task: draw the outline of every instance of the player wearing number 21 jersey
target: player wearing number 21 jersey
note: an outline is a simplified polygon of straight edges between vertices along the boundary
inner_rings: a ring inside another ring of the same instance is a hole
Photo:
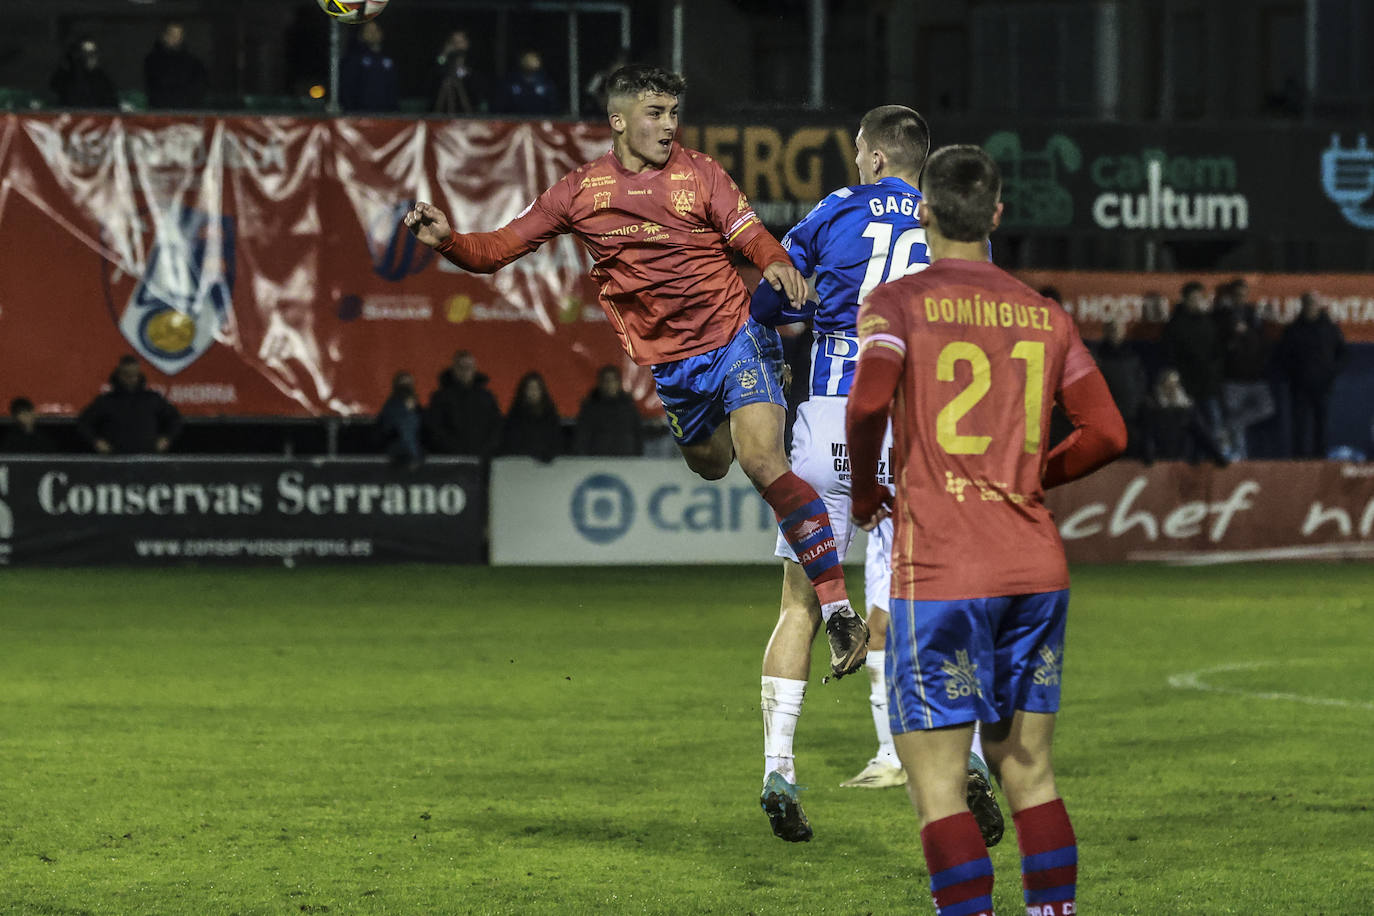
[[[865,300],[858,317],[861,354],[847,409],[854,517],[867,527],[885,515],[886,492],[874,477],[884,425],[891,407],[896,481],[893,569],[886,671],[891,729],[922,824],[921,837],[937,912],[991,916],[993,872],[977,823],[965,806],[963,775],[975,722],[981,722],[986,759],[998,775],[1016,827],[1027,914],[1065,916],[1076,912],[1077,848],[1075,834],[1054,782],[1051,748],[1064,654],[1069,577],[1060,535],[1043,501],[1044,488],[1084,475],[1122,452],[1126,431],[1109,391],[1066,312],[987,261],[986,237],[1001,217],[1000,180],[996,165],[979,147],[955,146],[933,153],[922,178],[921,216],[933,262],[921,273],[877,287]],[[1047,449],[1050,412],[1057,400],[1076,430],[1053,450]]]

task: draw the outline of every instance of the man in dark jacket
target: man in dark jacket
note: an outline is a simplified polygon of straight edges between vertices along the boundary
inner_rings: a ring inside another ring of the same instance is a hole
[[[1104,340],[1095,348],[1094,357],[1128,430],[1128,445],[1126,455],[1139,458],[1142,450],[1142,421],[1148,389],[1148,378],[1141,358],[1126,340],[1126,327],[1123,321],[1111,320],[1104,327]]]
[[[149,388],[136,356],[120,356],[118,365],[110,375],[110,390],[96,396],[76,420],[77,431],[102,455],[136,455],[167,451],[181,429],[181,416],[166,398]]]
[[[388,113],[399,109],[399,94],[396,62],[382,47],[383,31],[376,21],[369,21],[362,26],[356,42],[341,63],[339,102],[344,112]]]
[[[111,78],[101,65],[98,45],[92,38],[80,38],[69,47],[62,63],[51,78],[50,84],[60,106],[75,108],[116,108],[118,104],[117,90]]]
[[[145,86],[149,107],[153,109],[194,109],[204,106],[209,81],[207,69],[201,60],[184,47],[185,31],[182,23],[173,21],[166,24],[153,48],[144,59]]]
[[[1292,400],[1294,457],[1325,457],[1327,452],[1327,419],[1332,385],[1347,361],[1348,354],[1343,335],[1315,294],[1310,291],[1302,295],[1300,313],[1284,331],[1279,346],[1281,367],[1289,382]]]
[[[1221,405],[1222,357],[1221,340],[1202,284],[1191,280],[1182,287],[1182,299],[1175,307],[1162,335],[1166,361],[1177,368],[1184,389],[1189,397],[1202,412],[1212,436],[1219,438],[1224,431]]]
[[[574,442],[574,452],[579,455],[606,456],[640,456],[643,448],[641,418],[633,399],[623,388],[621,372],[615,366],[605,365],[598,372],[597,386],[583,399],[576,422]]]
[[[438,378],[439,386],[430,397],[426,418],[428,435],[432,450],[437,453],[489,457],[494,451],[501,432],[502,414],[494,396],[487,387],[489,377],[478,372],[475,358],[470,351],[460,350],[454,356],[451,366],[440,373]]]

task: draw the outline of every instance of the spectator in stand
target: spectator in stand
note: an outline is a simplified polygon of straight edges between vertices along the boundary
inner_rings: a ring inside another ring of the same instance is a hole
[[[1165,367],[1158,376],[1153,394],[1147,402],[1144,413],[1143,457],[1146,462],[1179,460],[1195,463],[1206,456],[1219,466],[1226,466],[1228,460],[1212,433],[1205,419],[1182,385],[1180,372],[1174,367]]]
[[[518,72],[507,80],[504,88],[501,112],[519,115],[546,115],[558,113],[560,106],[556,87],[543,68],[542,58],[538,51],[527,49],[521,53]]]
[[[488,377],[478,371],[476,359],[470,351],[460,350],[455,353],[451,365],[438,375],[438,388],[431,394],[426,417],[427,433],[432,450],[438,453],[488,458],[495,452],[501,433],[502,415],[496,400],[488,388]]]
[[[399,107],[398,81],[395,60],[381,48],[385,33],[374,19],[362,25],[357,40],[340,64],[340,78],[339,101],[341,109],[346,112],[386,113],[396,111]]]
[[[1189,281],[1182,286],[1182,299],[1176,306],[1162,333],[1165,361],[1176,368],[1188,397],[1201,410],[1210,435],[1215,440],[1219,440],[1224,431],[1221,403],[1222,345],[1203,285],[1196,281]]]
[[[487,100],[484,82],[469,61],[470,40],[466,30],[454,30],[449,36],[438,57],[438,78],[434,96],[433,112],[454,115],[474,115],[487,111]]]
[[[576,422],[574,441],[574,453],[581,455],[610,456],[640,456],[643,451],[642,420],[633,398],[624,390],[620,369],[607,364],[598,371],[597,384],[582,402]]]
[[[1138,458],[1143,452],[1143,425],[1145,405],[1148,394],[1148,378],[1141,358],[1126,340],[1126,323],[1115,318],[1104,325],[1104,338],[1095,349],[1094,357],[1127,428],[1128,440],[1126,455]]]
[[[203,62],[185,48],[185,29],[181,22],[169,21],[165,25],[158,39],[144,60],[144,76],[148,107],[152,109],[196,109],[204,106],[209,84],[208,71]]]
[[[147,387],[146,379],[135,356],[125,354],[109,377],[109,390],[99,395],[80,413],[76,428],[98,454],[133,454],[166,453],[181,429],[183,421],[177,409],[160,394]]]
[[[36,428],[36,415],[33,403],[30,399],[21,396],[15,398],[10,402],[9,409],[15,424],[0,441],[0,453],[9,454],[35,454],[54,453],[58,451],[52,441],[42,432]]]
[[[1301,296],[1301,311],[1284,331],[1279,344],[1279,361],[1290,388],[1293,420],[1293,456],[1297,458],[1325,458],[1327,453],[1327,418],[1332,387],[1348,358],[1347,347],[1340,329],[1330,318],[1327,306],[1319,301],[1315,292],[1309,290]]]
[[[394,375],[390,395],[384,404],[378,417],[378,434],[384,451],[395,465],[411,469],[419,467],[423,461],[423,453],[420,440],[422,421],[420,406],[413,375],[409,371],[401,370]]]
[[[1274,399],[1267,377],[1269,345],[1262,332],[1257,313],[1244,299],[1243,280],[1240,287],[1230,283],[1223,297],[1225,310],[1218,309],[1219,322],[1223,316],[1230,320],[1229,326],[1221,327],[1224,342],[1222,396],[1227,427],[1228,457],[1232,460],[1243,460],[1249,457],[1248,429],[1272,416],[1275,411]]]
[[[530,456],[544,462],[550,461],[562,452],[562,428],[560,415],[541,374],[537,372],[529,372],[521,378],[516,387],[516,393],[504,422],[498,454]]]
[[[95,40],[89,37],[82,37],[70,45],[64,59],[50,79],[50,84],[60,106],[75,108],[118,108],[118,96],[114,82],[100,64],[99,48]]]

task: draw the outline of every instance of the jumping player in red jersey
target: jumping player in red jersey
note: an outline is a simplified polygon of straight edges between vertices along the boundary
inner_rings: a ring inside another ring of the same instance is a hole
[[[924,173],[918,219],[926,229],[932,267],[878,287],[866,298],[857,320],[861,354],[847,410],[854,518],[868,528],[887,516],[892,497],[876,478],[880,444],[892,405],[897,489],[886,675],[892,731],[917,814],[937,912],[992,916],[993,871],[978,826],[965,804],[966,770],[974,722],[981,720],[983,747],[1011,808],[1022,859],[1024,898],[1030,916],[1064,916],[1075,912],[1077,846],[1071,823],[1056,788],[1051,759],[1053,727],[1059,703],[1069,579],[1062,541],[1042,498],[1045,489],[1087,474],[1124,451],[1127,432],[1103,379],[1066,312],[988,262],[987,237],[1001,218],[1000,179],[995,162],[976,146],[954,146],[932,154]],[[1058,401],[1076,430],[1052,451],[1046,448],[1052,406]]]
[[[614,72],[607,84],[612,147],[605,155],[570,172],[504,227],[493,232],[458,234],[440,209],[421,201],[404,217],[414,236],[466,270],[490,274],[562,233],[576,234],[594,260],[591,276],[600,284],[600,301],[632,360],[651,367],[673,434],[690,469],[707,479],[721,479],[735,459],[774,511],[782,533],[799,558],[823,608],[835,675],[849,674],[863,665],[868,629],[849,604],[829,516],[817,492],[790,469],[783,444],[785,415],[780,337],[749,316],[750,292],[729,260],[729,248],[741,253],[760,269],[765,279],[797,306],[806,298],[806,283],[782,247],[761,224],[745,196],[716,161],[675,143],[683,78],[655,67],[629,66]],[[805,821],[799,810],[778,814],[784,822]]]

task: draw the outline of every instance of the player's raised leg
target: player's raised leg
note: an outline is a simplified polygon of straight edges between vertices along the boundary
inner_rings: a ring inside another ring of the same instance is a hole
[[[731,412],[731,429],[737,461],[772,508],[784,538],[795,553],[817,595],[830,644],[832,670],[837,677],[849,674],[861,667],[866,653],[867,627],[848,602],[842,568],[829,512],[814,488],[791,470],[783,451],[784,408],[774,404],[749,404]]]

